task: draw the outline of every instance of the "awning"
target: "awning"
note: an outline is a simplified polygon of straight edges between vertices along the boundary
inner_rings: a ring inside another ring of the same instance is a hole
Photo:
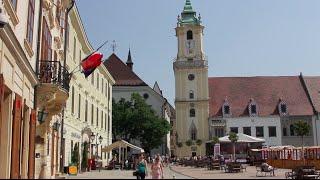
[[[261,143],[265,142],[265,140],[260,138],[255,137],[240,133],[238,133],[237,135],[238,137],[238,141],[236,142],[250,143],[254,143],[261,142]],[[228,135],[220,138],[219,137],[219,142],[230,143],[231,141],[230,142],[229,137]]]
[[[141,148],[129,143],[128,142],[123,140],[118,140],[120,141],[115,142],[110,145],[106,147],[102,148],[102,152],[109,152],[116,148],[124,148],[129,147],[137,150],[141,152],[142,153],[145,151]]]

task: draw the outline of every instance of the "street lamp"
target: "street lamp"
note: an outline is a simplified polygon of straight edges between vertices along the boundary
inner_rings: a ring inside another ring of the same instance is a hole
[[[39,124],[43,123],[48,115],[48,112],[45,112],[44,108],[42,111],[38,111],[38,121],[41,123]]]
[[[98,156],[98,139],[100,144],[101,144],[103,140],[103,138],[100,134],[100,137],[98,132],[96,136],[93,132],[92,132],[90,137],[93,143],[95,139],[96,141],[95,145],[96,149],[96,153],[94,154],[96,154],[95,158],[99,157]],[[98,137],[99,135],[99,139]]]

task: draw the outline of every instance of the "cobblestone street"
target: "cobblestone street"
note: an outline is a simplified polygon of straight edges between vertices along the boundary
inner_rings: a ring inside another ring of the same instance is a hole
[[[65,178],[68,179],[136,179],[136,177],[132,175],[133,173],[133,171],[132,170],[128,171],[124,170],[101,170],[100,172],[98,171],[87,172],[85,173],[79,174],[76,176],[72,176],[66,175]],[[176,173],[169,169],[169,167],[166,167],[164,170],[164,178],[167,179],[191,179],[190,177],[182,175],[178,173]],[[151,179],[151,177],[149,176],[145,178],[147,179]]]
[[[256,177],[256,167],[250,166],[247,167],[246,171],[238,173],[225,173],[224,171],[216,170],[208,170],[204,168],[197,168],[178,166],[172,166],[172,170],[188,176],[191,176],[196,179],[285,179],[285,172],[291,171],[292,170],[284,169],[279,169],[275,170],[275,176],[271,176],[271,178],[269,175],[261,177]]]

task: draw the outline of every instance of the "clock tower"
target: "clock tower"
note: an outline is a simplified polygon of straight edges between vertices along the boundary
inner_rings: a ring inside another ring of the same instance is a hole
[[[208,118],[209,114],[208,79],[208,64],[203,49],[203,34],[204,26],[201,25],[201,15],[197,17],[196,13],[193,9],[190,0],[186,0],[186,1],[183,11],[177,20],[176,34],[178,42],[178,52],[173,64],[175,79],[175,97],[176,119],[177,138],[178,142],[181,146],[176,149],[176,155],[180,157],[195,155],[205,155],[206,153],[205,143],[209,140],[209,131]]]

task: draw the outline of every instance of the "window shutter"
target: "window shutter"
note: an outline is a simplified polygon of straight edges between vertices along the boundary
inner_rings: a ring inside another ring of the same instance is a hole
[[[17,179],[19,178],[20,170],[20,141],[20,130],[22,115],[22,98],[17,93],[16,95],[13,108],[13,113],[12,132],[12,142],[11,161],[11,179]]]
[[[35,147],[36,123],[36,111],[34,110],[31,111],[30,120],[29,138],[29,150],[28,167],[28,178],[30,179],[34,179],[35,163]]]
[[[4,75],[0,74],[0,116],[2,114],[1,109],[3,108],[1,107],[3,103],[2,103],[4,96],[4,81],[3,76]]]

